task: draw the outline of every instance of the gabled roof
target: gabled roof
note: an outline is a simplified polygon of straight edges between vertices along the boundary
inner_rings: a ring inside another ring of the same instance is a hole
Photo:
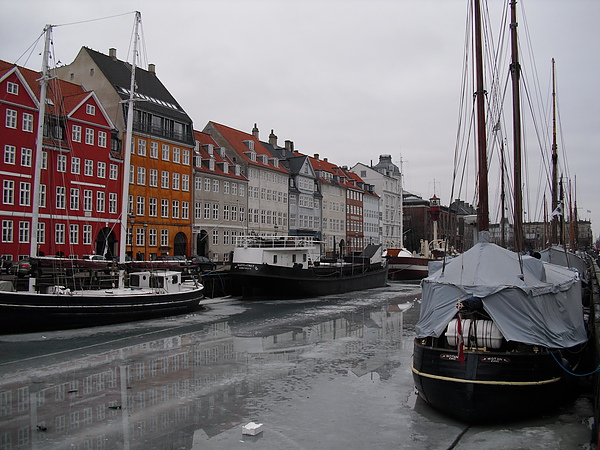
[[[288,170],[280,164],[278,168],[273,164],[272,159],[277,158],[269,152],[259,139],[252,135],[215,122],[210,121],[207,127],[213,126],[231,146],[234,151],[249,165],[275,170],[287,174]],[[252,141],[254,149],[257,155],[267,155],[267,164],[263,163],[260,158],[253,162],[247,153],[251,151],[246,143]]]
[[[215,150],[219,147],[215,140],[209,134],[194,130],[194,135],[195,139],[199,144],[197,152],[201,159],[202,160],[214,159],[215,163],[215,170],[211,170],[203,164],[199,166],[194,166],[194,168],[204,173],[208,173],[241,180],[244,181],[248,179],[242,175],[236,175],[234,171],[231,170],[227,173],[224,172],[222,167],[224,163],[231,167],[234,163],[225,155],[223,158],[218,151],[214,151],[212,155],[208,153],[208,149],[202,146],[212,145]]]
[[[170,93],[155,74],[136,66],[135,76],[136,82],[136,97],[146,101],[136,103],[136,109],[145,110],[182,121],[191,123],[192,119],[187,114]],[[90,57],[102,72],[107,79],[113,86],[122,99],[128,99],[130,95],[129,92],[131,76],[131,66],[130,64],[86,47],[82,47],[82,51],[86,51]]]

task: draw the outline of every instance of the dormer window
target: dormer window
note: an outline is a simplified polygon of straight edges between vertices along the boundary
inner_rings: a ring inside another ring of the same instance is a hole
[[[252,151],[248,151],[243,153],[253,162],[256,162],[257,158],[256,157],[256,152]]]
[[[212,156],[213,154],[213,150],[214,148],[213,144],[206,144],[202,146],[207,152],[208,154]]]
[[[209,158],[209,169],[210,171],[214,171],[215,169],[215,160],[211,158],[210,160]]]
[[[276,158],[271,158],[270,161],[274,167],[278,168],[279,166],[279,160]]]
[[[254,151],[254,141],[252,140],[244,140],[243,143],[247,146],[249,150]]]

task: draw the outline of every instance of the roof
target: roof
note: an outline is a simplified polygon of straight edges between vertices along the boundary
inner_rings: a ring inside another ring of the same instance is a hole
[[[136,66],[135,76],[136,86],[136,97],[146,101],[136,103],[136,109],[145,110],[158,113],[160,115],[191,123],[192,120],[162,83],[156,74],[148,71]],[[86,47],[81,48],[87,52],[90,57],[113,86],[122,99],[128,99],[130,95],[129,91],[131,82],[131,64],[117,59]]]
[[[232,128],[215,122],[210,121],[206,128],[212,127],[221,134],[226,141],[230,144],[232,148],[239,156],[243,160],[249,165],[275,170],[287,174],[288,170],[280,164],[277,168],[273,163],[272,158],[279,159],[268,151],[261,141],[253,135]],[[252,141],[255,153],[258,155],[267,155],[267,164],[263,163],[259,157],[253,162],[247,153],[251,151],[245,142],[249,142]]]
[[[224,163],[231,167],[234,163],[226,155],[222,157],[219,151],[215,151],[210,155],[207,148],[203,147],[204,146],[212,145],[214,149],[220,148],[219,147],[215,140],[209,134],[194,130],[194,136],[196,141],[200,144],[197,151],[202,161],[205,160],[213,159],[215,162],[214,170],[210,170],[210,168],[203,164],[193,167],[203,173],[208,173],[245,181],[247,178],[242,175],[236,175],[234,171],[224,172],[223,167]]]

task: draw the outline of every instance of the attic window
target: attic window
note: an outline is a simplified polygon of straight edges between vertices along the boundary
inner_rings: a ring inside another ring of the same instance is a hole
[[[95,106],[90,104],[86,104],[86,113],[89,115],[95,115]]]
[[[254,141],[252,140],[244,140],[243,143],[247,146],[249,150],[254,151]]]
[[[94,74],[94,68],[91,68],[90,71],[90,76],[93,76]]]
[[[8,82],[7,85],[7,93],[15,95],[18,95],[18,91],[19,85],[15,83],[12,82]]]

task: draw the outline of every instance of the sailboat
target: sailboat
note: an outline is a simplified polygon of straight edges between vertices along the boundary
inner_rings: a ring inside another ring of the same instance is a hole
[[[581,281],[577,272],[505,249],[489,242],[489,230],[487,182],[487,146],[485,130],[485,88],[483,82],[482,41],[481,37],[482,23],[480,0],[473,0],[476,73],[476,85],[478,164],[478,218],[479,242],[466,252],[450,261],[422,281],[422,298],[420,318],[416,326],[412,367],[413,377],[420,397],[440,411],[469,423],[509,420],[538,413],[556,405],[568,396],[567,379],[575,364],[575,352],[587,339],[581,301]],[[511,0],[512,40],[516,39],[516,21],[515,2]],[[511,68],[519,68],[514,44]],[[518,81],[519,70],[513,70],[513,89]],[[520,240],[520,227],[515,225],[516,243]],[[517,153],[514,168],[520,172]],[[513,91],[513,104],[519,105],[518,99]],[[515,199],[515,208],[520,208],[520,201]],[[520,187],[520,179],[515,179],[516,186]]]
[[[64,286],[53,285],[43,289],[34,276],[29,278],[29,291],[16,291],[10,282],[0,283],[0,329],[2,333],[46,329],[59,329],[128,321],[152,317],[161,317],[195,310],[203,296],[203,286],[196,280],[183,280],[180,271],[142,271],[130,273],[125,286],[126,271],[121,270],[118,286],[106,289],[72,290]],[[125,240],[127,225],[128,178],[132,139],[136,60],[138,41],[138,29],[141,19],[140,13],[136,11],[130,96],[128,106],[122,197],[120,266],[124,268],[125,256]],[[41,180],[42,152],[44,144],[44,125],[47,88],[50,78],[49,61],[52,25],[46,25],[45,30],[45,39],[42,74],[40,81],[39,115],[36,145],[35,180]],[[39,216],[40,183],[34,183],[33,197],[34,201],[31,226],[32,230],[38,230]],[[30,255],[37,255],[38,241],[35,231],[31,237]]]

